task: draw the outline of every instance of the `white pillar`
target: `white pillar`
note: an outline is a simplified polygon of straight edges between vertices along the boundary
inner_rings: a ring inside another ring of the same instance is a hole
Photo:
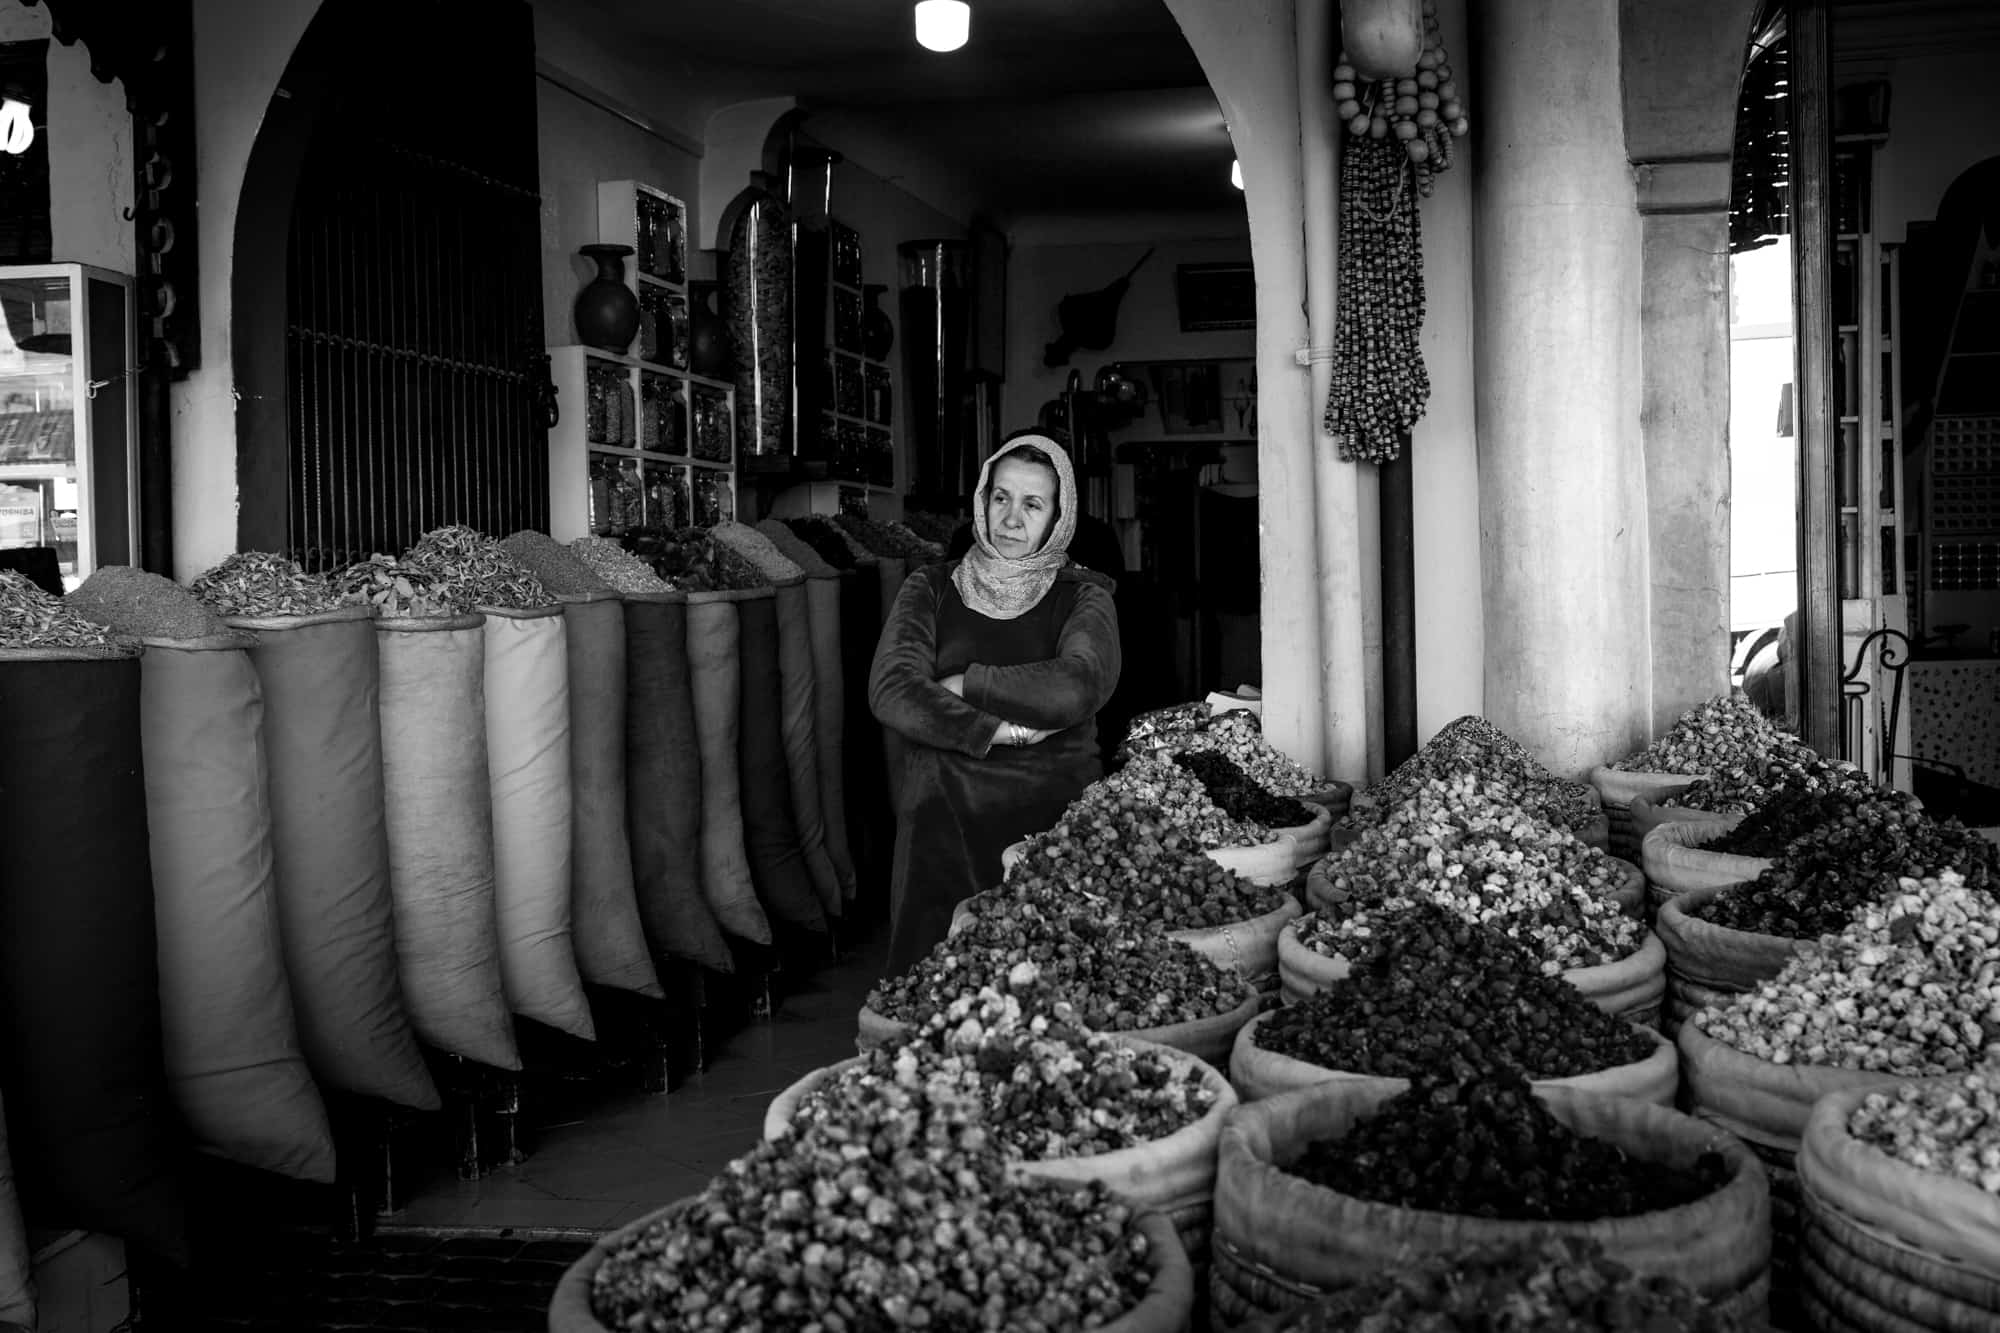
[[[1202,65],[1229,126],[1244,178],[1257,292],[1258,443],[1264,728],[1271,740],[1298,762],[1323,773],[1328,770],[1320,663],[1321,639],[1316,532],[1312,377],[1296,362],[1295,351],[1307,345],[1307,325],[1301,295],[1306,286],[1300,170],[1300,122],[1293,0],[1165,0]]]
[[[1516,0],[1473,7],[1469,92],[1481,126],[1474,138],[1476,345],[1485,646],[1485,714],[1562,774],[1575,775],[1644,743],[1650,694],[1648,542],[1639,415],[1640,226],[1623,134],[1617,0]]]

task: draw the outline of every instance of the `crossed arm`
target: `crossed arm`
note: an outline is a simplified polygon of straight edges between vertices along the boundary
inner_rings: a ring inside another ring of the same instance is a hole
[[[1055,658],[1011,667],[971,666],[963,673],[936,680],[936,594],[929,578],[911,578],[902,587],[874,657],[870,679],[870,707],[879,720],[912,741],[982,758],[995,743],[1033,744],[1095,715],[1115,686],[1120,665],[1115,613],[1109,593],[1093,585],[1083,586],[1063,630]]]

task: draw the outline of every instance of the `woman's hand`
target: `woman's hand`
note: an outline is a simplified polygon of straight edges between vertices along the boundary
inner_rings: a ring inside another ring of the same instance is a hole
[[[1025,746],[1038,744],[1055,734],[1054,730],[1033,728],[1017,723],[1003,721],[997,727],[992,741],[992,745]]]

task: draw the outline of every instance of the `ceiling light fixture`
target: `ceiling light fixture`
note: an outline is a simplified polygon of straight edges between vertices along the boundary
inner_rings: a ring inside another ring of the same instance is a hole
[[[920,45],[932,51],[949,52],[963,47],[968,42],[971,8],[967,0],[918,0],[914,10],[915,36]]]
[[[1240,163],[1240,159],[1233,159],[1230,171],[1230,177],[1232,185],[1239,190],[1244,189],[1244,180]]]

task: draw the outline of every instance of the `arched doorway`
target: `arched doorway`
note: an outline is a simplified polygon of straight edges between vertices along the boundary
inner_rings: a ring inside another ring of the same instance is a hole
[[[252,150],[236,221],[232,322],[238,404],[239,547],[286,552],[311,569],[329,569],[383,551],[400,551],[430,527],[465,522],[497,534],[546,524],[547,510],[532,12],[525,0],[493,5],[461,0],[329,0],[308,24]],[[353,70],[365,63],[375,77],[358,81]]]

